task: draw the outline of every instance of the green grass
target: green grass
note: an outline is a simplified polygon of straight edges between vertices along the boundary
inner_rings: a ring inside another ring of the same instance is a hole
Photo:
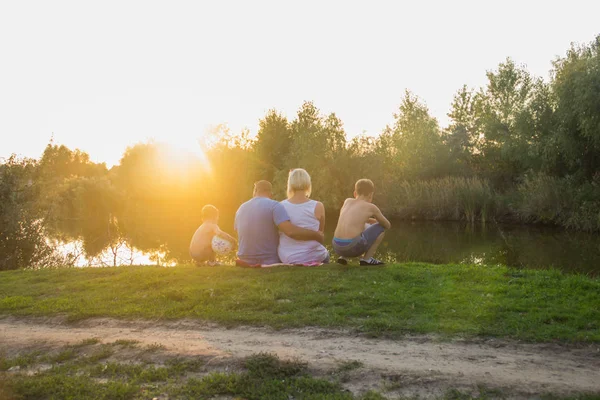
[[[165,349],[166,347],[163,345],[159,343],[154,343],[150,344],[145,347],[145,351],[151,353],[157,352]]]
[[[108,358],[114,354],[114,350],[109,346],[111,345],[102,345],[99,349],[95,350],[92,354],[87,357],[87,360],[91,363],[107,359]]]
[[[57,353],[70,352],[70,356],[60,361],[39,351],[22,354],[10,359],[0,357],[1,365],[16,365],[23,359],[30,360],[29,371],[20,371],[9,373],[0,371],[0,398],[28,400],[39,399],[107,399],[128,400],[145,399],[167,395],[169,399],[237,398],[250,400],[275,399],[379,400],[386,399],[380,392],[372,391],[356,395],[346,390],[340,382],[312,376],[305,363],[280,359],[274,355],[263,353],[253,355],[245,359],[240,367],[229,373],[206,370],[203,360],[198,358],[167,358],[160,366],[141,362],[139,358],[143,353],[143,349],[131,358],[91,362],[89,358],[85,357],[81,348],[66,347]],[[465,393],[452,388],[438,398],[446,400],[499,399],[510,398],[500,390],[492,390],[480,385],[476,390]],[[585,400],[598,399],[598,394],[577,394],[568,398]],[[52,362],[51,368],[31,373],[39,364],[48,362]],[[350,371],[361,367],[360,363],[350,362],[345,369]],[[542,399],[562,399],[551,394],[543,394]]]
[[[167,393],[171,399],[185,399],[208,398],[221,395],[228,395],[248,399],[287,399],[291,398],[347,400],[361,399],[366,400],[384,398],[373,392],[368,393],[363,396],[355,396],[345,390],[337,383],[309,376],[304,363],[293,361],[284,361],[273,355],[262,353],[248,357],[244,360],[242,369],[233,373],[213,372],[200,377],[185,375],[198,371],[204,363],[197,359],[167,359],[164,366],[159,366],[127,362],[94,362],[80,354],[60,365],[54,364],[50,369],[34,374],[23,372],[0,375],[0,386],[4,391],[5,398],[34,399],[46,398],[55,399],[143,399]],[[52,358],[48,356],[43,357],[38,352],[24,354],[13,359],[3,359],[6,365],[18,364],[18,359],[39,360]],[[62,351],[76,351],[71,348]]]
[[[48,356],[47,358],[48,362],[53,364],[56,363],[63,363],[71,360],[76,358],[78,353],[77,352],[74,348],[68,348],[64,350],[63,350],[57,354]]]
[[[11,368],[16,367],[23,368],[27,367],[36,363],[42,354],[42,352],[38,350],[26,353],[9,359],[4,357],[0,356],[0,372],[9,370]]]
[[[365,365],[361,361],[355,360],[350,361],[345,361],[341,362],[333,372],[332,375],[334,377],[340,382],[348,382],[352,380],[352,372],[356,370],[360,369]]]
[[[349,372],[358,369],[362,368],[364,365],[361,361],[355,360],[351,360],[353,361],[345,361],[341,363],[340,364],[337,369],[337,372],[342,373]]]
[[[315,268],[287,267],[267,269],[243,269],[234,267],[206,268],[179,266],[174,268],[142,267],[98,268],[0,272],[0,316],[42,316],[63,315],[72,321],[92,317],[171,319],[192,318],[216,322],[226,326],[245,325],[259,325],[277,328],[311,326],[350,328],[369,335],[400,336],[406,334],[439,334],[443,336],[491,336],[533,341],[547,341],[600,342],[600,279],[577,275],[567,275],[554,270],[517,270],[499,266],[457,265],[434,265],[418,263],[390,265],[378,268],[334,265]]]
[[[250,400],[257,399],[279,399],[286,400],[291,398],[346,400],[360,399],[364,400],[383,399],[373,391],[362,396],[355,396],[343,389],[339,384],[312,377],[307,374],[304,364],[280,360],[276,357],[268,354],[258,354],[245,359],[243,370],[232,373],[213,372],[201,377],[186,377],[186,373],[198,370],[198,364],[193,361],[170,360],[164,368],[151,365],[110,362],[105,364],[91,364],[74,359],[69,365],[54,366],[50,369],[33,375],[22,373],[0,375],[0,394],[6,398],[33,399],[145,399],[162,394],[167,394],[172,399],[203,399],[215,396],[233,396]]]
[[[119,339],[112,343],[114,345],[120,346],[124,348],[136,348],[139,343],[139,341],[135,340]]]
[[[102,341],[98,338],[92,337],[94,338],[87,338],[82,340],[78,343],[73,345],[71,345],[71,347],[76,348],[91,346],[97,344],[101,342]]]
[[[307,366],[306,363],[299,361],[288,361],[280,360],[277,356],[267,353],[260,353],[245,359],[244,366],[253,377],[268,378],[283,379],[300,374],[304,371]]]

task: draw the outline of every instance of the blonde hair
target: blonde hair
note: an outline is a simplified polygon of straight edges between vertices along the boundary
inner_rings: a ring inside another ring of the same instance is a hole
[[[295,192],[300,191],[304,191],[307,197],[310,197],[312,189],[311,177],[306,170],[299,168],[291,170],[290,171],[288,178],[287,193],[289,198],[293,196]]]
[[[218,210],[215,206],[208,204],[210,205],[205,205],[202,209],[201,213],[202,217],[202,220],[205,221],[208,219],[216,218],[220,215]]]

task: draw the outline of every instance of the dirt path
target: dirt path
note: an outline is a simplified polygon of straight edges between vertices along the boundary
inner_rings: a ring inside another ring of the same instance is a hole
[[[357,360],[364,364],[363,374],[355,375],[349,385],[376,386],[381,384],[382,377],[402,382],[404,388],[414,387],[410,392],[425,396],[445,387],[473,387],[478,384],[522,394],[545,393],[566,394],[576,392],[600,392],[600,345],[587,345],[577,348],[551,344],[522,344],[500,340],[440,342],[428,337],[416,337],[399,340],[371,339],[337,331],[310,328],[281,331],[250,327],[226,329],[190,321],[159,323],[133,321],[129,322],[107,319],[95,319],[68,325],[56,320],[22,320],[10,318],[0,320],[0,348],[12,349],[39,344],[52,345],[72,344],[86,338],[99,337],[104,343],[122,339],[135,339],[144,344],[161,343],[168,352],[191,355],[213,356],[223,360],[240,358],[259,352],[273,352],[284,358],[296,357],[309,363],[310,368],[323,371],[334,368],[342,361]]]

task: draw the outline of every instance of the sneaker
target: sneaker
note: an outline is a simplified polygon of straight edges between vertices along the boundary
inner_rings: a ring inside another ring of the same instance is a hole
[[[348,263],[348,262],[344,257],[340,257],[337,259],[337,263],[343,265],[347,265]]]
[[[385,265],[385,263],[381,261],[374,258],[371,258],[368,260],[361,259],[360,261],[360,265],[363,266],[370,266],[381,265]]]

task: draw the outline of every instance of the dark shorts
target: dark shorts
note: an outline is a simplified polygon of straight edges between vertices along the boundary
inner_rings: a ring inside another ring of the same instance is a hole
[[[335,253],[343,257],[357,257],[365,253],[374,244],[377,238],[386,230],[378,223],[372,225],[355,238],[350,240],[345,240],[334,238],[332,243]]]

